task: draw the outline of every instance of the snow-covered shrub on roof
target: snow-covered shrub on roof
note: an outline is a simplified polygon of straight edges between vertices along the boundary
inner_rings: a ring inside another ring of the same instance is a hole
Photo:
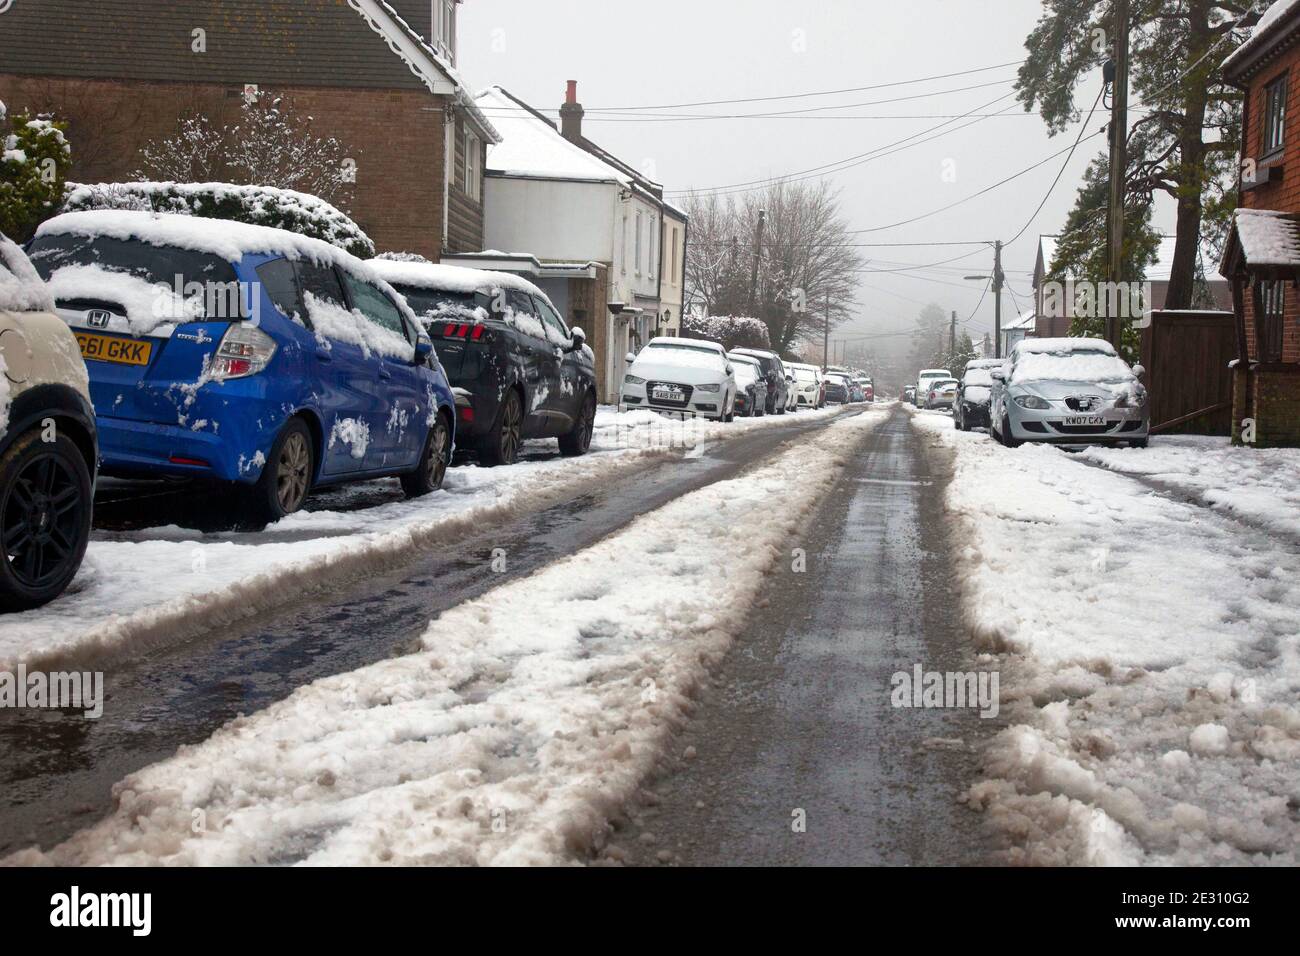
[[[771,347],[767,326],[760,319],[744,316],[704,316],[687,312],[682,318],[681,331],[683,337],[719,342],[728,350],[736,348],[750,348],[767,349]]]
[[[64,134],[65,124],[23,113],[16,114],[9,123],[5,105],[0,101],[0,231],[21,243],[29,239],[39,224],[57,212],[64,189],[64,180],[71,163],[71,149]]]
[[[362,259],[374,256],[374,244],[355,222],[328,202],[310,194],[265,186],[243,186],[224,183],[177,183],[136,182],[72,186],[64,206],[64,211],[113,210],[150,211],[224,220],[283,229],[328,242]]]

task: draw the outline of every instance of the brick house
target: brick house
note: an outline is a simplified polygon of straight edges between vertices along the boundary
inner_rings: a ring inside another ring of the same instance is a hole
[[[141,146],[174,134],[180,118],[202,114],[220,125],[237,117],[248,85],[284,98],[311,121],[315,135],[338,138],[358,165],[348,211],[381,249],[415,251],[437,261],[445,251],[476,251],[483,248],[483,172],[486,147],[500,138],[470,95],[455,70],[457,0],[138,0],[110,4],[99,0],[17,0],[0,13],[0,98],[13,112],[46,112],[67,121],[74,154],[72,180],[91,183],[129,180],[139,167]]]
[[[1242,168],[1239,178],[1240,209],[1236,209],[1220,272],[1232,282],[1238,355],[1233,374],[1233,436],[1236,441],[1253,441],[1258,445],[1300,445],[1300,156],[1300,132],[1295,119],[1300,106],[1300,5],[1292,0],[1280,0],[1267,11],[1251,36],[1223,65],[1226,80],[1243,90]]]

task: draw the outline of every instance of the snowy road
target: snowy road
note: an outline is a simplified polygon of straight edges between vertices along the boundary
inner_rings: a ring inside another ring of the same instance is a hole
[[[741,644],[734,646],[690,726],[677,743],[672,770],[649,782],[607,852],[613,857],[651,863],[666,858],[684,865],[958,865],[988,862],[993,844],[979,817],[957,801],[978,773],[977,749],[1001,727],[1000,720],[980,718],[974,710],[893,708],[890,677],[921,662],[927,671],[969,671],[979,666],[962,631],[947,554],[948,542],[942,506],[945,478],[932,470],[902,408],[896,406],[887,421],[865,437],[803,536],[809,554],[806,574],[783,568],[770,579]],[[792,826],[797,811],[804,812],[805,829]]]
[[[112,808],[110,787],[131,772],[171,755],[179,745],[201,741],[228,720],[272,704],[303,684],[412,650],[434,615],[593,544],[637,517],[693,490],[732,477],[743,468],[765,461],[779,445],[803,433],[821,431],[833,414],[747,421],[752,426],[723,442],[665,460],[652,459],[604,481],[573,486],[554,501],[539,492],[533,506],[522,505],[505,518],[485,522],[443,547],[418,551],[392,569],[380,569],[325,596],[312,591],[282,596],[275,611],[157,651],[139,661],[123,660],[108,668],[106,713],[98,722],[70,721],[56,713],[0,711],[0,825],[0,856],[24,846],[57,842]],[[350,514],[364,507],[408,507],[373,499],[399,494],[381,482],[320,496],[315,505]],[[112,512],[115,523],[131,524],[150,513],[137,499],[124,496]],[[188,508],[186,494],[163,492],[175,508]],[[492,571],[496,549],[505,559],[503,571]],[[543,453],[534,464],[521,467],[550,467]],[[520,468],[496,471],[504,477]]]

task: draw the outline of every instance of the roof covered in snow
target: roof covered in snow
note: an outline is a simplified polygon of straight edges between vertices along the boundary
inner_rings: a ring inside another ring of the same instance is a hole
[[[1258,57],[1267,51],[1271,44],[1284,38],[1300,24],[1300,20],[1292,15],[1300,12],[1300,0],[1275,0],[1264,13],[1247,40],[1222,62],[1222,70],[1231,75],[1239,75],[1248,70]]]
[[[1250,269],[1270,267],[1300,269],[1300,225],[1296,215],[1279,211],[1239,208],[1234,211],[1230,236],[1225,249],[1221,272],[1231,276],[1235,264]]]
[[[489,111],[503,141],[487,149],[487,171],[511,176],[615,183],[626,186],[631,184],[632,178],[621,170],[600,160],[584,149],[564,138],[554,124],[500,87],[492,86],[478,94],[477,101],[480,107]]]
[[[532,283],[516,274],[422,262],[373,259],[368,264],[389,283],[443,292],[470,294],[477,292],[490,293],[497,289],[508,289],[538,296],[549,302],[545,294]]]

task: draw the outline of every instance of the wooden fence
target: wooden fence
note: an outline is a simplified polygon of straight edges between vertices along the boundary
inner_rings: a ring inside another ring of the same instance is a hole
[[[1156,312],[1151,313],[1151,324],[1142,331],[1141,362],[1147,371],[1144,377],[1151,403],[1151,424],[1153,433],[1178,433],[1228,436],[1231,432],[1232,373],[1229,363],[1237,357],[1234,314],[1227,312]]]

